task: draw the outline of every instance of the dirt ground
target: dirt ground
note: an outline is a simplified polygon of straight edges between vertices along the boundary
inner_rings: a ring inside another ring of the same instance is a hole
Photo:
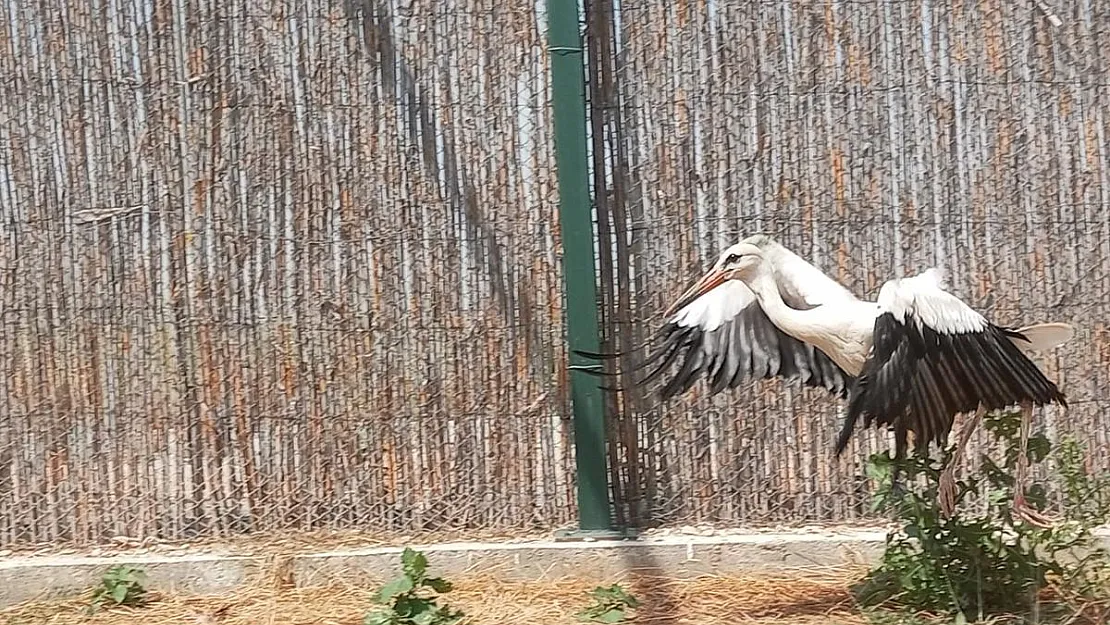
[[[35,602],[0,610],[0,622],[5,625],[58,624],[117,625],[361,625],[364,614],[375,605],[371,599],[376,587],[342,586],[291,588],[261,581],[237,593],[214,597],[163,596],[143,608],[106,610],[91,616],[84,614],[87,601]],[[822,578],[754,578],[708,577],[691,580],[631,579],[621,582],[641,603],[631,623],[652,625],[859,625],[868,622],[854,610],[848,591],[848,576],[833,576]],[[569,625],[577,622],[576,613],[592,603],[588,593],[595,583],[573,580],[509,583],[478,578],[458,579],[454,590],[444,596],[444,602],[465,612],[464,625]]]
[[[857,567],[821,575],[765,576],[708,576],[690,580],[632,577],[605,581],[618,582],[642,603],[629,623],[640,625],[917,625],[939,621],[881,615],[879,619],[862,615],[852,599],[848,587],[865,573],[865,568]],[[372,580],[341,585],[291,588],[286,577],[276,570],[267,572],[235,592],[218,596],[152,595],[150,604],[141,608],[103,610],[91,615],[85,613],[89,598],[30,602],[0,610],[0,625],[361,625],[365,614],[376,606],[372,599],[379,586]],[[442,601],[466,614],[463,625],[569,625],[581,622],[575,616],[593,602],[588,593],[598,582],[575,579],[556,579],[519,583],[480,577],[451,578],[456,587]],[[16,551],[21,555],[56,555],[78,553],[93,555],[191,552],[258,555],[289,554],[357,546],[411,544],[480,539],[516,542],[550,535],[505,537],[489,532],[479,535],[369,535],[357,532],[324,532],[315,534],[284,534],[260,535],[234,540],[213,540],[183,544],[120,540],[115,545],[84,549],[32,546]],[[645,532],[646,536],[678,534],[707,535],[735,533],[742,530],[716,530],[703,526]],[[765,527],[762,531],[839,534],[853,527]],[[1097,617],[1072,620],[1072,625],[1110,622]],[[0,557],[12,554],[0,551]]]

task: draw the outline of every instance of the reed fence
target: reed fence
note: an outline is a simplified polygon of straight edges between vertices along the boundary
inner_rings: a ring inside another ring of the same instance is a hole
[[[285,529],[552,528],[575,520],[573,450],[568,407],[560,256],[543,2],[485,0],[0,0],[0,372],[0,547],[42,542],[89,544],[120,535],[177,539]],[[1110,45],[1110,4],[1085,0],[587,0],[584,23],[588,56],[591,164],[599,233],[600,296],[607,349],[630,345],[649,332],[665,305],[728,243],[756,231],[768,232],[862,296],[875,297],[883,280],[940,264],[951,274],[954,291],[1001,324],[1057,320],[1077,325],[1074,343],[1042,360],[1070,397],[1070,411],[1045,410],[1039,424],[1084,437],[1092,469],[1110,469],[1108,387],[1110,284]],[[839,461],[830,452],[841,411],[836,401],[789,384],[768,383],[710,399],[699,386],[675,404],[661,407],[647,394],[610,399],[610,462],[617,515],[627,523],[846,521],[869,515],[862,459],[886,444],[876,435],[860,438]]]

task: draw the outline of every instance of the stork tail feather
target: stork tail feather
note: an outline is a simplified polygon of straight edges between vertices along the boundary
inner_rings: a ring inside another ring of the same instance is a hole
[[[1074,335],[1074,329],[1070,325],[1062,323],[1042,323],[1024,327],[1016,330],[1018,337],[1011,337],[1011,341],[1021,349],[1027,352],[1043,352],[1059,346],[1069,341]]]

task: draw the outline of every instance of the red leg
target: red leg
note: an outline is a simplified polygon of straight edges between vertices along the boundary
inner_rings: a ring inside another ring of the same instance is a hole
[[[955,469],[962,458],[967,444],[971,436],[980,423],[985,413],[985,408],[981,406],[968,419],[963,425],[958,435],[956,445],[952,455],[948,460],[940,476],[938,486],[938,502],[943,516],[949,517],[954,513],[955,507],[956,490],[954,480]]]
[[[1014,497],[1012,507],[1015,517],[1035,526],[1045,528],[1052,526],[1053,520],[1029,505],[1025,498],[1024,494],[1028,465],[1028,459],[1027,455],[1029,432],[1031,425],[1033,407],[1030,402],[1024,402],[1021,407],[1022,415],[1020,430],[1020,448],[1015,473]]]

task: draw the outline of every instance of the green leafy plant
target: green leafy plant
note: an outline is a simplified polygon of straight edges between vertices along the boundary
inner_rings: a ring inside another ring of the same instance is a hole
[[[1083,519],[1071,519],[1043,529],[1014,520],[1011,503],[1015,481],[1013,475],[1019,451],[1020,414],[1008,412],[986,417],[983,424],[1006,448],[1001,464],[984,455],[979,472],[956,483],[956,505],[977,494],[987,495],[976,512],[960,512],[947,519],[940,512],[936,495],[944,458],[936,460],[917,455],[897,463],[886,454],[872,456],[867,473],[879,483],[875,503],[877,508],[893,512],[902,527],[888,534],[882,561],[853,589],[857,599],[864,607],[884,607],[946,615],[959,623],[1018,612],[1042,615],[1056,606],[1042,604],[1041,597],[1046,588],[1074,597],[1092,597],[1105,592],[1107,556]],[[1034,466],[1049,457],[1052,446],[1047,438],[1039,434],[1030,437],[1028,448],[1029,465]],[[1046,489],[1042,483],[1033,483],[1026,491],[1026,501],[1043,513],[1047,503]],[[892,475],[896,465],[905,477],[906,488],[894,489]],[[1081,500],[1081,486],[1076,482],[1076,500]]]
[[[1110,521],[1110,474],[1095,476],[1088,472],[1084,460],[1086,453],[1085,446],[1073,437],[1065,437],[1060,442],[1053,454],[1057,471],[1060,477],[1064,511],[1068,518],[1075,519],[1087,525],[1098,525]]]
[[[94,588],[89,609],[90,613],[104,606],[140,606],[145,604],[148,598],[145,586],[146,574],[140,569],[124,565],[118,565],[110,568],[102,575],[100,585]]]
[[[367,613],[362,625],[453,625],[463,618],[462,612],[438,604],[436,594],[448,593],[453,586],[441,577],[430,577],[426,574],[428,563],[426,555],[406,547],[402,555],[402,575],[384,585],[375,596],[375,602],[386,606]]]
[[[639,604],[635,597],[628,593],[618,584],[613,584],[607,587],[597,586],[590,593],[594,600],[594,604],[577,613],[579,620],[588,622],[609,623],[619,623],[631,618],[629,611],[636,608]]]

